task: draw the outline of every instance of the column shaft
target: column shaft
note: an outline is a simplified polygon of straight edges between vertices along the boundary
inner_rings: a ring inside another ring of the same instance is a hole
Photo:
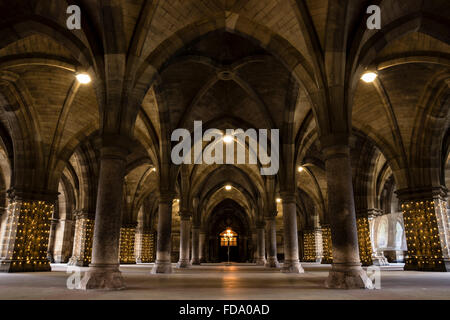
[[[256,264],[264,266],[266,264],[265,251],[265,236],[264,225],[262,224],[257,226],[257,253]]]
[[[183,216],[181,217],[180,230],[180,253],[179,260],[177,264],[177,268],[186,268],[190,267],[189,253],[190,231],[191,227],[190,216]]]
[[[282,196],[283,216],[284,230],[284,260],[283,267],[282,271],[286,273],[303,273],[304,271],[299,261],[298,235],[297,228],[296,204],[295,195],[293,194],[283,193]]]
[[[271,218],[266,220],[267,235],[268,241],[268,249],[267,247],[268,256],[266,264],[266,267],[273,268],[277,268],[279,267],[279,263],[277,257],[277,249],[276,228],[276,222],[275,218]]]
[[[200,254],[199,256],[200,247],[199,249],[200,243],[200,228],[198,227],[193,227],[192,230],[192,255],[191,264],[194,265],[200,265]]]
[[[92,255],[92,262],[89,266],[89,270],[81,282],[81,289],[121,289],[125,287],[123,279],[119,270],[119,242],[121,223],[121,212],[123,188],[127,150],[116,147],[103,147],[101,151],[100,172],[99,176],[98,191],[94,231]]]
[[[325,285],[330,288],[365,288],[368,280],[367,276],[361,267],[359,251],[355,211],[352,181],[352,176],[348,146],[334,146],[323,150],[326,166],[328,193],[328,202],[329,214],[331,225],[331,232],[333,252],[333,265]]]
[[[157,246],[156,261],[152,273],[172,273],[171,256],[171,238],[172,216],[172,205],[173,195],[161,195],[159,200],[158,215],[157,238]]]
[[[205,263],[206,261],[206,254],[205,256],[206,245],[205,240],[206,242],[206,233],[204,232],[200,232],[199,237],[199,255],[200,263]]]

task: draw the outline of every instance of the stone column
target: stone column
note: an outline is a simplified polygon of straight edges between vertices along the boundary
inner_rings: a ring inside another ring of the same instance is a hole
[[[295,195],[291,193],[281,193],[283,210],[284,248],[284,261],[283,265],[282,272],[289,273],[304,273],[303,267],[301,265],[299,261],[298,236],[297,227],[296,202]]]
[[[199,249],[200,243],[199,239],[200,235],[200,227],[198,226],[193,226],[192,231],[192,255],[191,264],[194,265],[200,265],[200,260]]]
[[[145,228],[137,231],[135,241],[135,251],[136,263],[149,263],[154,261],[154,232],[149,228]]]
[[[257,223],[256,229],[257,231],[257,253],[256,264],[259,265],[263,266],[266,264],[265,251],[265,231],[264,229],[265,225],[263,221]]]
[[[368,281],[367,275],[362,269],[360,260],[355,212],[349,146],[342,145],[325,148],[322,150],[325,160],[328,191],[328,204],[331,227],[331,233],[333,253],[333,260],[332,269],[329,274],[326,284],[327,288],[365,288]]]
[[[171,256],[171,238],[172,216],[172,203],[174,196],[173,194],[161,194],[159,200],[158,215],[157,238],[157,246],[156,261],[152,273],[172,273]]]
[[[69,260],[69,266],[87,266],[91,263],[92,257],[92,244],[93,242],[94,220],[95,213],[89,213],[85,211],[78,211],[74,213],[76,221],[75,224],[75,230],[72,253],[72,256]]]
[[[68,261],[71,256],[72,252],[73,244],[72,242],[73,238],[73,221],[68,219],[60,219],[58,224],[56,228],[55,239],[55,246],[53,255],[55,263],[64,263]]]
[[[267,247],[268,256],[267,261],[265,266],[269,268],[277,268],[280,266],[277,257],[277,249],[276,228],[276,224],[275,217],[271,217],[267,219],[266,220],[267,235],[268,241],[268,249]]]
[[[81,282],[81,289],[107,289],[111,290],[118,289],[123,289],[125,286],[119,267],[119,242],[121,223],[121,212],[124,178],[126,166],[126,157],[128,153],[126,149],[113,146],[103,146],[101,150],[100,161],[100,169],[94,231],[92,255],[92,261],[86,274]]]
[[[205,244],[206,238],[206,233],[202,231],[200,231],[199,236],[199,255],[200,263],[205,263],[206,261],[205,253],[206,247],[206,242]]]
[[[54,209],[54,203],[58,193],[50,192],[43,194],[19,191],[15,189],[8,191],[10,200],[6,215],[4,232],[0,246],[0,272],[18,272],[51,271],[50,263],[47,257],[52,214]]]
[[[52,218],[51,221],[50,231],[49,235],[49,239],[47,255],[47,259],[52,263],[54,263],[55,262],[54,257],[55,244],[56,232],[56,228],[59,221],[59,219]]]
[[[180,212],[181,221],[180,222],[180,251],[179,260],[177,264],[177,268],[190,268],[189,251],[190,235],[191,223],[190,219],[191,217],[190,213],[184,212]]]
[[[450,271],[450,221],[447,208],[447,193],[445,189],[438,187],[436,188],[419,188],[402,190],[398,190],[397,194],[401,203],[403,214],[406,238],[408,250],[404,270],[432,271],[445,272]]]

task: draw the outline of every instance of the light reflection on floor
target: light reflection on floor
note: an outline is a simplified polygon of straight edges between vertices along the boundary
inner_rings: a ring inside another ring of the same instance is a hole
[[[174,273],[167,275],[154,275],[150,273],[153,264],[131,265],[120,266],[128,289],[121,291],[89,291],[67,290],[66,281],[69,275],[66,271],[67,265],[52,265],[53,272],[35,273],[0,274],[0,299],[128,299],[197,300],[244,299],[255,300],[339,299],[443,299],[450,300],[450,273],[403,272],[400,265],[383,268],[381,274],[381,290],[336,290],[326,289],[323,285],[331,266],[312,263],[304,263],[305,274],[285,274],[279,271],[249,264],[233,264],[229,266],[222,264],[207,264],[182,270],[174,268]]]

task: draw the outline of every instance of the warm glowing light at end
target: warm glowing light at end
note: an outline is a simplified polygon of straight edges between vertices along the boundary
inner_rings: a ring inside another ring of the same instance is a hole
[[[89,84],[92,80],[89,74],[85,73],[79,73],[75,75],[77,80],[80,84]]]
[[[230,135],[226,135],[223,137],[223,141],[228,144],[229,142],[230,144],[233,140],[233,137]]]
[[[226,185],[225,188],[228,192],[229,191],[232,189],[232,186],[230,185]]]
[[[305,169],[301,166],[298,167],[298,172],[303,172],[304,170]]]
[[[281,203],[282,199],[281,198],[277,198],[276,201],[277,203]]]
[[[361,78],[364,82],[369,83],[373,82],[377,78],[377,74],[373,72],[367,72],[363,74]]]

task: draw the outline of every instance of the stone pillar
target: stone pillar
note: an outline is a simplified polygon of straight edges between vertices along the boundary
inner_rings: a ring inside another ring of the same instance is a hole
[[[200,227],[198,226],[193,226],[192,231],[192,255],[191,264],[194,265],[200,265],[200,257],[199,253],[200,247],[199,249],[200,243],[199,239],[200,235]]]
[[[269,268],[277,268],[280,266],[277,257],[277,249],[276,228],[276,224],[275,217],[271,217],[266,220],[267,237],[268,241],[268,249],[267,247],[268,256],[267,261],[265,266]]]
[[[123,289],[125,286],[119,267],[119,242],[121,222],[121,212],[124,178],[126,166],[127,149],[123,148],[109,146],[109,147],[104,146],[101,150],[100,163],[100,169],[94,231],[92,255],[92,262],[89,266],[89,269],[81,282],[81,289]]]
[[[93,232],[94,230],[94,218],[95,214],[84,211],[78,211],[74,213],[76,221],[75,222],[75,230],[72,253],[72,256],[69,260],[69,266],[87,266],[91,263],[92,255]]]
[[[136,224],[134,223],[124,224],[120,229],[119,248],[119,260],[120,264],[136,264],[135,251],[135,246]]]
[[[172,215],[172,203],[174,196],[173,194],[161,194],[159,201],[158,215],[157,238],[157,246],[156,261],[152,273],[172,273],[171,256],[171,237]]]
[[[257,251],[256,264],[259,265],[263,266],[266,264],[265,251],[265,233],[264,226],[265,226],[264,222],[259,222],[256,227],[257,235]]]
[[[71,256],[72,252],[73,245],[72,241],[74,236],[73,233],[73,221],[68,219],[60,219],[56,227],[55,238],[55,247],[53,256],[55,263],[63,263],[68,262]]]
[[[363,266],[369,266],[373,264],[372,257],[372,249],[370,236],[370,232],[369,221],[367,215],[361,215],[356,218],[358,238],[359,252],[360,256],[360,260]]]
[[[177,268],[186,268],[191,267],[189,257],[189,250],[191,222],[190,220],[191,216],[190,213],[180,212],[180,218],[181,216],[180,225],[180,251],[179,260],[177,264]]]
[[[390,265],[389,264],[387,258],[381,253],[383,252],[377,252],[377,248],[376,250],[374,235],[375,236],[375,230],[374,220],[376,216],[381,214],[381,210],[377,210],[373,209],[369,211],[368,215],[368,219],[370,234],[370,239],[372,251],[371,255],[372,259],[373,265],[382,266]]]
[[[322,149],[325,160],[327,178],[329,215],[331,224],[331,233],[333,249],[333,264],[326,283],[327,288],[365,288],[369,282],[366,274],[362,269],[360,260],[355,212],[349,146],[343,145],[341,146],[334,146]]]
[[[282,271],[286,273],[304,273],[303,267],[301,265],[299,261],[298,236],[297,227],[296,202],[295,195],[290,193],[282,193],[281,197],[282,197],[284,232],[284,260],[283,267]]]
[[[450,222],[447,209],[446,190],[442,188],[424,188],[420,189],[410,189],[396,191],[401,203],[403,214],[406,238],[408,250],[404,269],[408,270],[431,271],[446,272],[450,271]]]
[[[206,233],[202,231],[200,231],[199,238],[199,255],[200,263],[205,263],[206,261],[206,256],[205,252],[206,248]]]
[[[54,209],[54,204],[57,194],[53,193],[39,194],[23,192],[12,189],[8,192],[10,200],[5,221],[5,229],[0,246],[0,272],[17,272],[50,271],[51,269],[47,255],[52,214]]]
[[[49,239],[47,255],[47,259],[52,263],[54,263],[55,262],[54,257],[55,244],[56,232],[56,228],[59,221],[59,219],[52,218],[51,220],[50,227]]]

